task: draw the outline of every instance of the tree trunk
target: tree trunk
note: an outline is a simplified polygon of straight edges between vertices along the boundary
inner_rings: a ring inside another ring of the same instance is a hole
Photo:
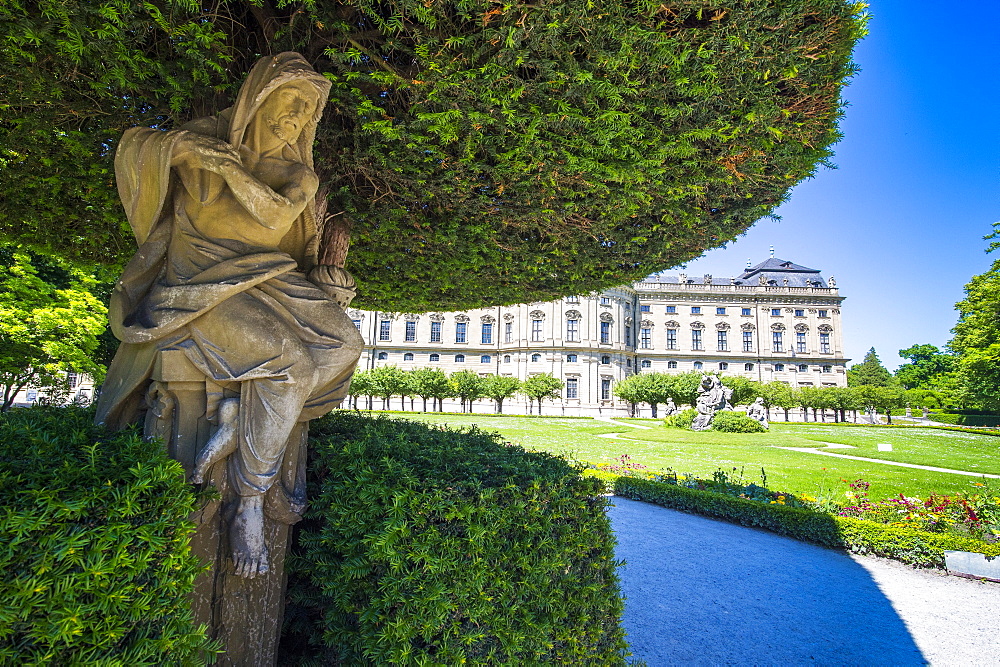
[[[651,412],[652,418],[657,418],[657,404],[655,403],[651,403]]]
[[[502,407],[503,399],[501,398],[502,399],[497,399],[497,414],[502,414]]]

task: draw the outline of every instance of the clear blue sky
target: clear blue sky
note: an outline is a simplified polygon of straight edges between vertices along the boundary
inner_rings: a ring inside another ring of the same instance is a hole
[[[869,34],[854,52],[861,70],[844,93],[849,105],[841,126],[845,138],[835,147],[835,170],[821,169],[814,178],[799,185],[778,212],[782,221],[761,220],[742,238],[687,265],[689,274],[738,275],[749,257],[755,264],[765,259],[772,244],[777,257],[822,270],[824,277],[835,276],[842,296],[845,352],[857,364],[872,345],[890,370],[902,362],[896,352],[919,342],[944,346],[956,321],[955,305],[972,275],[985,271],[1000,252],[987,256],[982,237],[991,231],[991,223],[1000,219],[998,179],[1000,162],[1000,1],[974,0],[956,5],[914,0],[871,0]]]

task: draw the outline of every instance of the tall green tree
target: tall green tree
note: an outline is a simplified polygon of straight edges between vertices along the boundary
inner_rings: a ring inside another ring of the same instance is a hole
[[[52,391],[67,387],[67,372],[89,374],[98,383],[102,382],[105,369],[95,358],[99,350],[99,335],[105,330],[107,309],[93,292],[98,285],[93,278],[62,263],[57,263],[11,247],[0,248],[0,386],[4,387],[0,409],[5,411],[11,407],[18,392],[25,387],[46,388]]]
[[[864,4],[848,0],[750,0],[725,6],[711,0],[582,2],[569,0],[495,2],[491,0],[223,0],[207,3],[190,0],[41,0],[0,3],[0,235],[82,262],[121,264],[135,249],[116,198],[111,165],[117,137],[134,124],[170,128],[228,106],[246,72],[258,56],[297,49],[334,84],[317,138],[317,166],[325,199],[324,247],[351,236],[348,267],[360,280],[359,306],[396,311],[418,311],[544,300],[620,285],[691,258],[734,238],[781,203],[790,189],[830,157],[841,112],[840,90],[853,72],[850,51],[864,31]]]
[[[380,366],[370,370],[369,380],[372,394],[383,399],[383,409],[389,410],[392,396],[399,395],[408,390],[406,379],[404,371],[393,365]],[[405,410],[405,401],[403,406]]]
[[[558,398],[564,385],[563,381],[548,373],[539,373],[530,376],[522,382],[520,392],[529,399],[529,415],[531,411],[532,400],[538,403],[538,414],[541,414],[543,401],[547,399],[553,399]]]
[[[763,397],[763,388],[762,383],[739,376],[725,376],[720,378],[724,386],[732,389],[732,395],[730,401],[733,406],[752,404],[758,396]]]
[[[910,361],[898,367],[895,376],[896,380],[907,389],[933,389],[940,386],[955,369],[956,355],[941,352],[938,347],[928,344],[917,344],[905,349],[899,350],[899,356]]]
[[[498,414],[502,414],[502,409],[503,401],[517,393],[521,386],[521,382],[516,378],[508,376],[492,375],[483,379],[482,391],[483,395],[495,401]]]
[[[427,412],[427,402],[429,398],[435,401],[442,399],[450,395],[450,387],[447,376],[440,368],[417,368],[410,370],[407,374],[407,381],[413,394],[421,397],[423,401],[423,411]]]
[[[861,364],[855,364],[848,369],[847,373],[848,385],[853,387],[866,386],[886,387],[894,384],[894,380],[892,375],[881,363],[873,346],[866,355]]]
[[[372,401],[371,399],[373,395],[371,379],[371,371],[367,370],[358,370],[353,374],[348,394],[353,400],[354,408],[358,409],[358,397],[363,396],[368,397],[367,408],[372,410]]]
[[[788,384],[781,382],[771,382],[763,384],[763,391],[762,396],[768,411],[768,415],[770,420],[770,408],[775,407],[783,409],[785,421],[789,420],[789,409],[793,407],[797,404],[793,389]]]
[[[465,370],[458,371],[449,375],[449,381],[452,395],[457,397],[461,400],[462,411],[465,412],[468,405],[468,412],[472,412],[472,403],[484,395],[483,391],[484,387],[483,379],[477,373],[470,371]]]

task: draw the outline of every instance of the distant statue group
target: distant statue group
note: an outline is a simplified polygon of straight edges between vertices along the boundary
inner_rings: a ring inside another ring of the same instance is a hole
[[[695,407],[697,414],[691,425],[692,430],[700,431],[708,429],[716,412],[720,410],[732,410],[730,402],[732,394],[732,389],[723,385],[719,377],[714,375],[704,375],[699,386],[699,392],[696,400]]]

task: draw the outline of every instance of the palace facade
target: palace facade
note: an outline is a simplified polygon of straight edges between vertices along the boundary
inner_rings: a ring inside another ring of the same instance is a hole
[[[545,371],[565,382],[561,399],[545,403],[543,414],[575,416],[625,415],[628,406],[612,394],[615,383],[636,372],[677,373],[694,370],[741,376],[764,382],[779,381],[794,386],[846,386],[846,359],[843,352],[840,296],[834,279],[825,280],[819,271],[772,257],[732,278],[678,274],[654,274],[641,282],[586,296],[568,297],[558,301],[449,312],[409,314],[348,310],[367,343],[358,369],[394,364],[404,370],[421,367],[438,367],[448,373],[465,370],[524,378]],[[527,413],[527,403],[519,396],[504,402],[505,413]],[[475,411],[491,412],[493,403],[485,399],[476,403]],[[445,402],[445,410],[458,409],[458,403]]]

